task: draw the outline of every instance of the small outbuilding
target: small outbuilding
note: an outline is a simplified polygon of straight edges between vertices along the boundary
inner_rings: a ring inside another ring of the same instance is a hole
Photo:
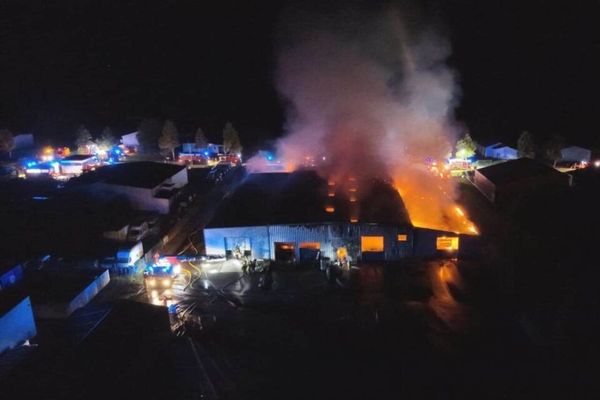
[[[98,162],[97,157],[93,155],[81,154],[75,154],[66,157],[60,160],[60,169],[61,173],[65,175],[74,176],[81,175],[85,170],[90,169]]]
[[[578,146],[569,146],[571,147],[566,147],[561,150],[561,160],[571,162],[589,162],[591,158],[592,153],[590,149],[583,148]]]
[[[517,149],[506,145],[500,142],[493,144],[484,148],[484,157],[501,160],[510,160],[518,158],[518,154]]]
[[[130,133],[121,136],[121,142],[124,146],[128,147],[139,148],[138,131]]]

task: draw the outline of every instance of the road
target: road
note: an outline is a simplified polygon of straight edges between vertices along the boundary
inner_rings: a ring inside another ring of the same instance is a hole
[[[160,254],[169,255],[176,255],[186,249],[191,240],[195,246],[202,245],[202,241],[201,232],[203,228],[210,220],[220,203],[225,194],[235,186],[243,176],[243,169],[239,168],[232,168],[222,182],[215,184],[209,183],[207,175],[208,169],[201,170],[197,169],[193,169],[190,176],[190,191],[196,194],[197,198],[167,233],[168,241],[163,246]],[[190,254],[198,254],[192,247]]]

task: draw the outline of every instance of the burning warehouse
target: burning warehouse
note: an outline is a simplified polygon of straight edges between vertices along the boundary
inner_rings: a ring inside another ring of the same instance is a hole
[[[209,224],[203,231],[207,255],[247,256],[258,259],[271,259],[281,261],[297,260],[301,261],[314,260],[318,255],[332,259],[346,254],[353,260],[368,261],[381,260],[390,261],[413,257],[434,257],[444,255],[456,255],[463,241],[472,238],[449,232],[414,227],[411,223],[401,198],[396,190],[386,183],[374,180],[359,184],[352,178],[347,178],[342,181],[324,180],[313,171],[297,171],[293,173],[268,173],[252,174],[231,194],[224,201]]]

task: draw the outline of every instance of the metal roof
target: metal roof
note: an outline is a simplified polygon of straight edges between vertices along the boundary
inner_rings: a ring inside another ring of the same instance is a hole
[[[566,175],[547,165],[535,160],[528,158],[520,158],[515,160],[511,160],[476,170],[494,184],[499,185],[526,179],[554,176],[560,178],[569,179]]]
[[[185,166],[147,161],[130,162],[112,165],[104,166],[80,176],[72,180],[74,184],[89,184],[99,182],[110,184],[144,188],[154,188],[173,176],[185,168]]]
[[[368,222],[394,224],[410,224],[407,212],[397,191],[387,183],[376,180],[358,183],[356,192],[349,192],[350,186],[337,182],[335,186],[330,186],[327,181],[310,169],[291,173],[265,173],[248,175],[238,188],[222,202],[208,226],[215,227],[249,226],[256,225],[324,222],[349,222],[355,218],[357,222]],[[350,201],[351,197],[355,197],[355,202]],[[330,192],[335,195],[330,197]]]

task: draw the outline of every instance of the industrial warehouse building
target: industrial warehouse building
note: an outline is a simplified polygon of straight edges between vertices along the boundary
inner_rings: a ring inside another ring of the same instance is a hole
[[[151,211],[166,214],[171,210],[175,199],[181,188],[188,184],[187,170],[185,166],[153,162],[131,162],[120,164],[104,166],[70,181],[70,185],[83,187],[84,189],[98,193],[102,192],[126,197],[134,210],[141,211]]]
[[[476,170],[474,174],[474,184],[482,194],[492,202],[501,205],[508,205],[516,201],[522,196],[541,191],[565,188],[571,186],[571,176],[560,172],[553,168],[535,160],[528,158],[520,158]]]
[[[325,181],[313,171],[299,171],[290,174],[284,173],[251,174],[221,205],[212,220],[204,230],[204,238],[207,255],[244,255],[259,259],[309,261],[321,257],[335,258],[341,252],[354,260],[369,261],[377,260],[390,261],[413,257],[434,257],[459,248],[459,235],[453,233],[413,227],[398,192],[387,184],[379,181],[363,182],[360,186],[350,178],[342,182]]]

